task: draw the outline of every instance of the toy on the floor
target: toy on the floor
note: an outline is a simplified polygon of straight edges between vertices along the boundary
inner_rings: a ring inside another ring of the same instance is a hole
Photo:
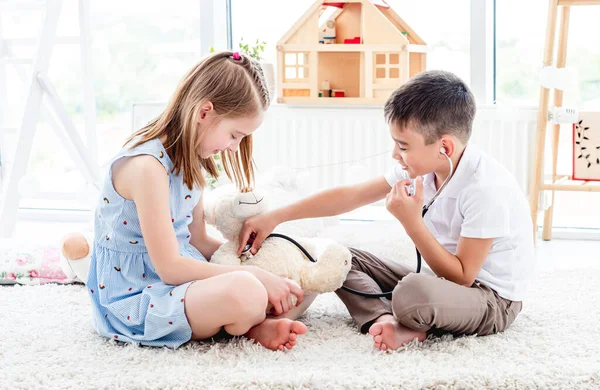
[[[78,233],[74,233],[65,236],[62,240],[60,246],[60,263],[62,271],[68,278],[86,284],[89,270],[91,249],[93,242],[91,236],[84,236]]]
[[[308,251],[313,258],[317,259],[316,263],[310,262],[294,244],[284,239],[275,237],[267,238],[263,243],[260,250],[253,256],[237,256],[238,242],[238,236],[245,219],[259,214],[267,210],[267,198],[259,192],[231,192],[205,205],[205,216],[206,222],[216,227],[228,241],[215,252],[211,259],[211,263],[234,265],[249,265],[256,266],[295,281],[301,286],[305,293],[321,293],[334,291],[341,287],[351,267],[351,254],[347,248],[331,240],[311,238],[293,238],[298,242]]]

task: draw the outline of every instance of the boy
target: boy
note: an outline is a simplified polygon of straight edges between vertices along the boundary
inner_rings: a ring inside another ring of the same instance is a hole
[[[327,190],[291,205],[247,220],[240,234],[241,247],[254,235],[251,252],[256,252],[265,238],[280,223],[294,219],[337,215],[386,198],[386,208],[403,226],[427,264],[422,273],[415,273],[407,267],[352,248],[353,264],[344,286],[371,293],[393,290],[392,300],[362,297],[342,290],[336,292],[348,309],[362,333],[369,332],[373,337],[375,347],[382,350],[395,349],[415,339],[424,340],[428,334],[487,335],[503,331],[512,323],[521,309],[528,281],[532,275],[535,259],[529,205],[517,182],[504,167],[469,143],[475,111],[473,95],[463,81],[451,73],[442,71],[428,71],[419,74],[395,91],[385,104],[384,111],[395,144],[392,156],[399,163],[383,176],[361,184]],[[422,205],[428,204],[448,177],[448,182],[422,219]],[[409,196],[406,189],[410,178],[417,178],[415,196]],[[454,168],[452,174],[448,158]]]

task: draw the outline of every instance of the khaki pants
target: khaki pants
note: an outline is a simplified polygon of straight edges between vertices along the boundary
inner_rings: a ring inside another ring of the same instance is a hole
[[[346,279],[345,286],[357,290],[372,293],[393,290],[392,299],[362,297],[340,289],[335,292],[346,306],[362,333],[366,333],[376,319],[385,314],[392,314],[400,324],[411,329],[438,335],[448,333],[456,335],[469,335],[476,334],[482,336],[504,331],[514,320],[522,307],[522,303],[508,300],[499,296],[495,291],[484,285],[477,282],[470,287],[465,287],[439,277],[421,273],[415,273],[407,267],[388,260],[380,259],[365,251],[350,249],[352,256],[352,267]]]

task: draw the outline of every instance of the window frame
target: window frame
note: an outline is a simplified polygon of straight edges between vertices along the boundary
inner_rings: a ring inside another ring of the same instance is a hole
[[[299,83],[308,81],[309,69],[309,57],[310,53],[304,52],[286,52],[284,55],[284,82],[295,82]],[[287,72],[289,68],[294,70],[295,77],[287,77]],[[287,62],[288,56],[294,56],[294,61],[289,63]],[[303,55],[303,62],[301,65],[299,62],[299,55]],[[299,77],[299,69],[303,69],[303,77]]]

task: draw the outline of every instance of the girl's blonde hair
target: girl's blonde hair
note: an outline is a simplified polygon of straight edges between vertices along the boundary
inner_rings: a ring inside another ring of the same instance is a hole
[[[173,170],[175,174],[183,173],[183,181],[189,187],[202,187],[206,184],[203,169],[214,178],[218,178],[219,174],[216,163],[212,157],[203,159],[198,156],[196,149],[206,135],[207,128],[196,131],[199,108],[206,102],[211,102],[218,119],[227,118],[236,118],[255,115],[269,107],[270,99],[262,69],[258,63],[246,55],[226,51],[216,53],[205,58],[190,70],[179,84],[166,109],[155,119],[128,138],[126,145],[135,139],[132,148],[155,138],[167,138],[165,148],[173,163]],[[220,153],[226,175],[243,191],[251,190],[254,180],[254,174],[252,154],[252,135],[247,135],[241,142],[237,152],[224,151]]]

